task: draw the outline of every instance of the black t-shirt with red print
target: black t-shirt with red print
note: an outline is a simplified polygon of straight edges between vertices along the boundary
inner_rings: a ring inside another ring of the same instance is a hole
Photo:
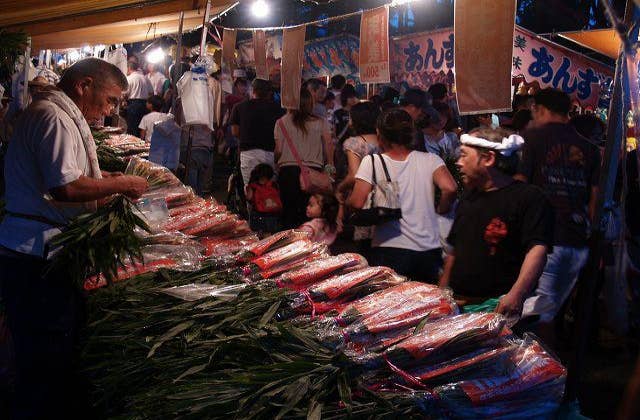
[[[456,212],[455,220],[447,241],[455,250],[455,262],[451,273],[449,285],[456,294],[476,298],[495,298],[508,292],[517,279],[526,253],[535,245],[545,245],[551,250],[553,235],[553,214],[550,204],[541,190],[534,186],[515,181],[508,186],[492,191],[467,193],[461,201]]]
[[[598,185],[600,169],[600,153],[597,147],[577,132],[573,126],[563,123],[549,123],[540,127],[527,130],[523,133],[525,144],[522,151],[522,158],[518,172],[528,177],[528,182],[541,188],[549,198],[555,214],[554,245],[577,247],[586,247],[591,228],[588,206],[592,187]]]

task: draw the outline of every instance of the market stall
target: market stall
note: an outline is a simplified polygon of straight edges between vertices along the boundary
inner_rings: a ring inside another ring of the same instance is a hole
[[[89,320],[82,352],[82,368],[90,382],[90,404],[106,417],[143,417],[332,418],[347,416],[411,417],[552,417],[558,409],[564,393],[566,369],[534,336],[520,337],[512,332],[513,321],[493,312],[459,306],[447,290],[409,280],[384,267],[369,267],[363,257],[354,253],[331,255],[325,245],[311,241],[304,232],[289,229],[261,239],[243,220],[212,198],[200,198],[168,169],[148,161],[149,146],[136,137],[107,131],[94,132],[101,169],[145,177],[150,190],[134,203],[120,197],[93,213],[76,219],[50,243],[57,251],[51,269],[67,270],[69,278],[89,294]],[[94,14],[83,24],[82,12],[73,8],[52,9],[46,19],[60,20],[55,29],[49,21],[33,23],[28,12],[14,16],[17,27],[29,28],[33,48],[63,48],[85,44],[130,42],[177,31],[178,21],[170,7],[185,9],[184,2],[162,2],[144,11],[135,8],[125,20],[121,10],[86,9]],[[519,28],[515,33],[513,73],[522,72],[546,85],[558,87],[595,109],[601,83],[611,76],[609,69],[589,60],[579,59]],[[424,87],[439,80],[453,87],[453,32],[445,30],[400,38],[387,43],[386,81]],[[303,30],[293,55],[303,57],[306,75],[346,71],[356,79],[358,42],[352,37],[326,39],[305,46]],[[182,23],[190,30],[202,23],[198,1],[191,3]],[[265,62],[275,64],[278,39],[267,39]],[[241,44],[241,56],[250,62],[253,50]],[[558,56],[552,67],[549,63],[549,50]],[[127,2],[107,2],[116,9]],[[229,6],[217,1],[219,12]],[[300,98],[291,97],[292,109]]]
[[[564,390],[565,368],[534,337],[513,335],[507,319],[496,313],[464,312],[446,290],[405,279],[386,267],[368,267],[365,259],[357,254],[329,255],[326,246],[311,242],[305,233],[289,230],[261,239],[240,219],[214,200],[198,198],[165,168],[136,157],[129,162],[126,172],[147,177],[152,189],[137,203],[142,217],[133,219],[129,203],[119,201],[88,219],[78,219],[57,243],[65,246],[59,259],[74,255],[64,265],[88,262],[86,255],[104,256],[103,247],[118,257],[77,277],[89,293],[89,326],[83,352],[83,367],[91,382],[92,404],[107,416],[268,417],[274,416],[324,418],[352,415],[413,415],[466,417],[522,415],[549,416],[558,408]],[[137,227],[121,249],[105,238],[126,233],[132,220]],[[81,240],[72,232],[92,232]]]

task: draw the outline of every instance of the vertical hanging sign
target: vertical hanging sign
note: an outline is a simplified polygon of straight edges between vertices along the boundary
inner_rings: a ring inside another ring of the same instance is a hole
[[[236,31],[232,29],[224,29],[223,36],[222,68],[224,72],[232,73],[234,68],[235,58],[235,51],[237,35]]]
[[[283,30],[282,62],[281,71],[281,99],[283,108],[292,109],[299,109],[301,82],[303,63],[306,26],[302,25],[294,28],[287,28]]]
[[[266,36],[265,31],[261,30],[255,30],[253,34],[254,60],[255,64],[256,78],[264,80],[269,80],[269,70],[267,65],[266,52]]]
[[[227,93],[232,93],[233,89],[233,83],[231,75],[234,69],[235,61],[235,50],[237,34],[235,30],[229,29],[224,29],[223,34],[222,49],[221,72],[220,79],[222,90]]]
[[[373,10],[362,12],[360,32],[360,50],[359,55],[360,81],[363,83],[390,83],[389,52],[389,9],[387,5]]]
[[[456,0],[455,5],[454,25],[455,39],[454,52],[455,68],[455,77],[458,105],[461,114],[472,114],[507,111],[511,110],[511,99],[513,55],[513,41],[515,25],[516,0]]]

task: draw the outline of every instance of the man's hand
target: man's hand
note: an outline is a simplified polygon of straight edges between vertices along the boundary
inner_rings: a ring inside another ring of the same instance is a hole
[[[124,175],[119,178],[118,182],[122,185],[121,193],[130,198],[135,199],[139,198],[148,188],[148,183],[144,178],[137,176]]]
[[[522,313],[524,298],[525,297],[516,292],[511,291],[505,295],[501,298],[495,312],[502,314],[506,316],[513,316],[520,317]]]

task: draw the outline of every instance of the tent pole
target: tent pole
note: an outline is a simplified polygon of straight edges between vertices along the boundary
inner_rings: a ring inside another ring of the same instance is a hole
[[[574,350],[569,358],[565,400],[572,401],[577,399],[581,376],[584,370],[585,359],[590,333],[592,329],[592,314],[596,304],[596,288],[603,248],[604,230],[602,224],[605,203],[613,198],[614,189],[623,142],[625,138],[624,119],[625,102],[629,100],[624,94],[628,87],[624,51],[621,47],[619,58],[616,63],[616,69],[614,79],[614,89],[609,111],[607,136],[607,140],[599,182],[592,234],[589,245],[590,249],[588,262],[582,272],[577,289],[577,313]],[[633,1],[627,0],[625,22],[632,22],[634,8]]]
[[[176,51],[174,55],[174,74],[176,74],[176,80],[171,80],[173,88],[172,102],[172,106],[173,114],[176,115],[177,88],[177,79],[182,73],[182,51],[181,53],[182,45],[183,25],[184,17],[184,13],[182,10],[179,15],[179,23],[177,39]]]
[[[203,22],[202,35],[201,39],[200,50],[200,57],[202,58],[206,53],[206,43],[210,18],[211,0],[207,0],[207,2]]]
[[[29,90],[28,85],[30,68],[31,54],[31,39],[30,35],[27,39],[25,54],[25,59],[23,72],[24,74],[24,81],[22,95],[23,93],[23,99],[22,106],[23,104],[23,109],[26,108],[29,100]]]

